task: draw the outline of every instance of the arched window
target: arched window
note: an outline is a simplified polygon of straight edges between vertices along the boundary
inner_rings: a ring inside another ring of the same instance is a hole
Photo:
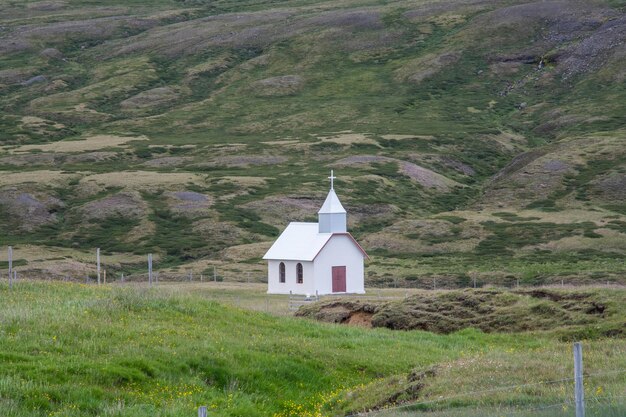
[[[296,266],[296,271],[297,283],[302,284],[303,282],[303,267],[301,263],[298,263]]]
[[[286,272],[285,265],[282,261],[279,265],[279,282],[281,283],[285,283],[286,279]]]

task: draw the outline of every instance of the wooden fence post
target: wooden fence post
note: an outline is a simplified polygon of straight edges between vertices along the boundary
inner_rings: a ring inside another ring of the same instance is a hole
[[[97,271],[97,284],[100,285],[101,283],[101,273],[100,254],[100,248],[97,248],[96,253]]]
[[[152,283],[152,253],[148,254],[148,274],[149,284],[151,287]]]
[[[12,259],[13,261],[13,250],[12,246],[8,246],[8,252],[9,272],[9,287],[11,290],[13,283],[13,279],[12,274],[13,276],[13,264]]]
[[[9,289],[13,289],[13,246],[9,246]]]
[[[198,417],[207,417],[207,407],[205,406],[200,406],[198,409]]]
[[[574,362],[575,384],[575,395],[576,417],[585,417],[584,387],[583,380],[583,362],[582,345],[580,342],[576,342],[573,347],[574,353]]]

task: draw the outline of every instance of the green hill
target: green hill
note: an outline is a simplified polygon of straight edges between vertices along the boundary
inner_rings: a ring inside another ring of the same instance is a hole
[[[626,160],[625,5],[623,1],[384,1],[378,0],[302,1],[166,0],[150,2],[69,0],[32,2],[0,2],[0,244],[19,246],[24,271],[74,275],[97,246],[110,254],[109,270],[112,274],[138,267],[147,252],[155,252],[161,268],[183,264],[202,270],[211,261],[233,276],[248,271],[261,278],[260,255],[287,221],[312,218],[327,189],[325,179],[331,167],[338,174],[337,191],[350,212],[351,229],[374,257],[367,270],[370,285],[432,285],[463,286],[476,276],[479,282],[624,282]]]

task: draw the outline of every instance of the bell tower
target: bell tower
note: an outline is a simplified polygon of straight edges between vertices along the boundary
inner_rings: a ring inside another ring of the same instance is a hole
[[[331,169],[330,184],[330,190],[322,206],[318,212],[319,226],[319,233],[330,233],[347,232],[347,215],[346,211],[340,202],[334,190],[334,179],[336,179]]]

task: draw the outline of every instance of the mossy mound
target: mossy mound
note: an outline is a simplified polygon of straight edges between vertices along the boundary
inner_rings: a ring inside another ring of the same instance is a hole
[[[423,291],[399,301],[368,301],[333,299],[302,307],[296,315],[327,322],[382,327],[397,330],[422,330],[446,334],[469,328],[475,328],[487,333],[502,332],[548,331],[558,330],[563,338],[605,336],[624,336],[625,317],[618,307],[626,301],[626,292],[619,290],[610,295],[607,291],[589,290],[583,291],[547,289],[508,291],[497,289],[467,289],[456,291]]]

